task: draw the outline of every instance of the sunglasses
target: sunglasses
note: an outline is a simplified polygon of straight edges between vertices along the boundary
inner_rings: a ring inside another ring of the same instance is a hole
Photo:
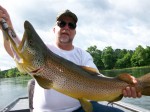
[[[68,22],[62,21],[57,21],[57,25],[61,28],[64,28],[67,24],[69,28],[73,30],[76,28],[76,24],[72,22],[66,23]]]

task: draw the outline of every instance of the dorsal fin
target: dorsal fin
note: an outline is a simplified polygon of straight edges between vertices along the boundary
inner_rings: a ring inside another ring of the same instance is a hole
[[[53,84],[52,81],[51,81],[47,79],[37,75],[33,75],[34,79],[35,78],[39,85],[45,89],[51,89],[53,85],[51,84]]]
[[[81,66],[81,68],[82,68],[86,71],[91,73],[93,75],[99,75],[99,71],[96,69],[91,67]]]
[[[123,73],[118,76],[116,77],[119,79],[128,83],[129,84],[133,84],[133,79],[131,75],[127,73]]]

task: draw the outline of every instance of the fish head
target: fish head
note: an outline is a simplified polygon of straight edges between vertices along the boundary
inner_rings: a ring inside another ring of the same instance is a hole
[[[15,42],[10,38],[8,39],[12,40],[10,42],[14,50],[13,50],[15,55],[16,55],[17,59],[16,57],[15,61],[20,72],[32,74],[30,73],[36,73],[44,66],[46,53],[47,52],[47,48],[43,41],[42,40],[36,32],[31,24],[27,21],[25,21],[24,24],[24,29],[25,29],[22,40],[18,46],[16,46]]]

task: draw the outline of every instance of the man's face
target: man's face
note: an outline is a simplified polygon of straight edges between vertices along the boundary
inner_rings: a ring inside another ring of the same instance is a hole
[[[72,42],[76,33],[76,28],[75,30],[73,25],[76,25],[71,17],[68,17],[64,16],[62,17],[61,17],[60,21],[57,21],[58,23],[57,22],[53,30],[56,36],[57,42],[63,44],[72,44]]]

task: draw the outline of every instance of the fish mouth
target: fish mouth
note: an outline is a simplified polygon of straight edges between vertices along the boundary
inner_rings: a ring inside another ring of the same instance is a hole
[[[12,49],[12,52],[14,57],[13,57],[15,60],[16,61],[19,63],[23,63],[24,61],[23,62],[24,58],[24,57],[22,53],[25,43],[25,42],[27,38],[26,30],[26,28],[22,39],[21,42],[17,42],[16,40],[12,38],[10,34],[7,34],[7,32],[4,32],[9,36],[7,36],[11,45]]]
[[[25,42],[27,39],[28,35],[27,34],[27,30],[31,29],[30,28],[30,24],[31,25],[28,21],[25,21],[24,24],[24,29],[25,29],[21,43],[19,45],[18,50],[21,51],[23,50],[23,45],[24,47]]]
[[[25,61],[24,57],[22,53],[24,51],[25,43],[27,39],[28,36],[27,31],[28,30],[33,27],[29,27],[32,25],[27,21],[25,21],[24,24],[24,29],[25,29],[22,40],[21,41],[19,44],[13,39],[9,36],[8,37],[10,42],[13,49],[12,51],[14,55],[14,59],[19,63],[23,63]]]
[[[40,40],[41,39],[37,37],[39,37],[35,31],[32,25],[27,21],[25,21],[24,24],[24,33],[22,39],[18,44],[16,40],[15,42],[15,39],[11,38],[12,37],[8,35],[8,39],[11,45],[13,54],[14,57],[13,57],[16,63],[19,70],[20,71],[26,73],[34,74],[38,73],[44,69],[38,65],[38,66],[34,64],[33,63],[34,60],[33,59],[35,54],[34,53],[36,52],[32,52],[32,48],[30,48],[31,41],[31,39],[32,41],[35,36]],[[44,45],[46,44],[41,44]]]

